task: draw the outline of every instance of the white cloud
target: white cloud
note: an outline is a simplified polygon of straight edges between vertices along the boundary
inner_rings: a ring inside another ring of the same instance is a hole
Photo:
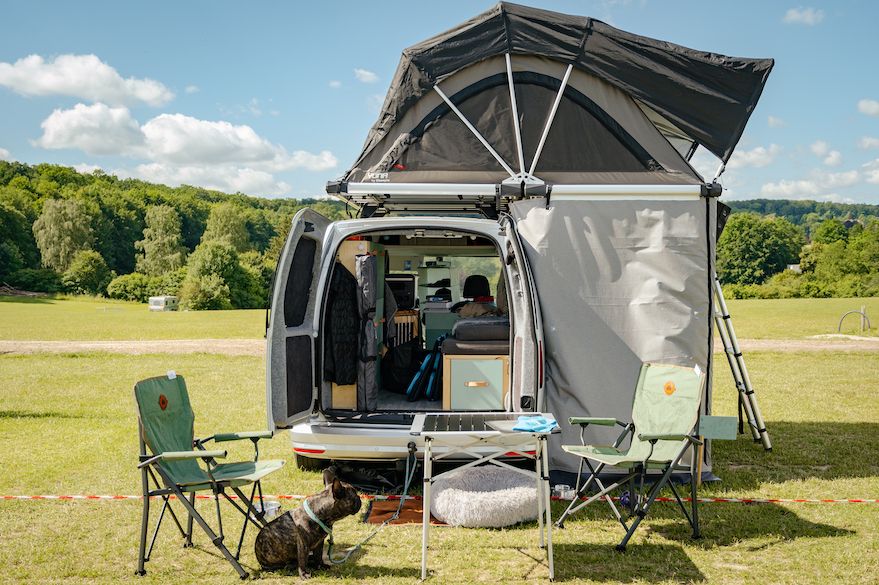
[[[186,94],[192,94],[197,93],[201,90],[198,86],[194,85],[187,85],[184,90]]]
[[[879,101],[871,99],[860,99],[857,105],[859,112],[867,115],[874,116],[879,116]]]
[[[819,9],[814,9],[810,7],[789,8],[782,19],[783,23],[792,24],[799,24],[809,26],[813,26],[820,23],[824,17],[824,11]]]
[[[823,163],[828,166],[834,167],[839,166],[842,162],[842,155],[839,151],[835,150],[831,150],[823,160]]]
[[[228,192],[238,192],[263,195],[280,195],[289,194],[291,186],[285,182],[276,180],[270,172],[227,164],[202,166],[185,165],[181,166],[158,163],[140,164],[132,170],[117,169],[114,174],[175,186],[183,184],[192,185]]]
[[[767,166],[775,161],[775,157],[781,152],[781,147],[776,144],[771,144],[768,148],[761,146],[756,147],[750,150],[736,150],[727,165],[727,169],[733,169],[749,167],[760,168]]]
[[[860,139],[858,144],[861,149],[866,149],[879,148],[879,138],[873,137],[867,137],[865,136]]]
[[[813,154],[820,157],[826,155],[829,150],[829,145],[825,141],[819,140],[810,145],[810,149]]]
[[[77,171],[82,174],[91,174],[98,170],[102,170],[100,166],[86,163],[80,163],[71,166]]]
[[[371,71],[365,69],[359,68],[355,68],[354,71],[355,78],[359,81],[365,83],[374,83],[379,80],[377,74]]]
[[[825,201],[833,203],[843,203],[848,204],[855,203],[855,200],[851,198],[842,196],[837,193],[831,193],[817,197],[817,200],[821,201]]]
[[[117,174],[175,185],[190,184],[223,190],[268,195],[289,193],[290,186],[275,179],[273,173],[296,169],[324,171],[337,167],[338,161],[330,151],[324,150],[317,153],[300,150],[290,152],[258,135],[249,125],[232,125],[228,122],[203,120],[180,114],[160,114],[140,126],[125,107],[112,108],[104,104],[78,105],[68,110],[56,110],[43,123],[43,136],[34,143],[45,148],[75,148],[91,154],[124,156],[148,161],[130,170],[117,170]]]
[[[99,103],[88,106],[81,103],[68,110],[55,109],[42,123],[43,134],[34,144],[47,149],[78,149],[92,155],[133,155],[143,146],[144,137],[136,120],[132,118],[128,109],[124,107],[112,107]]]
[[[768,126],[772,128],[777,128],[784,127],[786,124],[784,120],[778,117],[773,116],[769,115],[767,120]]]
[[[833,190],[852,186],[860,180],[860,174],[857,170],[845,171],[837,173],[828,173],[819,169],[812,171],[810,179],[792,180],[784,180],[777,182],[772,182],[764,184],[761,189],[761,195],[772,197],[781,197],[785,198],[798,197],[814,197],[820,195],[826,195]]]
[[[338,89],[342,87],[342,82],[338,80],[331,80],[328,84],[330,88],[334,89]]]
[[[165,85],[152,79],[122,78],[114,68],[103,62],[95,55],[76,55],[67,54],[57,56],[51,62],[38,55],[31,55],[18,60],[14,63],[0,62],[0,86],[5,86],[22,95],[31,96],[62,95],[115,105],[131,104],[140,102],[157,107],[172,100],[174,95]]]
[[[0,160],[8,161],[10,158],[11,154],[9,150],[2,148],[0,148]]]
[[[865,182],[873,184],[879,184],[879,159],[875,159],[863,165],[864,170]]]

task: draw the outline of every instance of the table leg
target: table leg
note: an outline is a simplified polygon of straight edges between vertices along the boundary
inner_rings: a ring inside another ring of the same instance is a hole
[[[423,464],[424,468],[423,499],[422,498],[423,511],[422,546],[421,575],[421,581],[427,579],[427,554],[429,538],[430,514],[431,501],[430,497],[432,474],[432,459],[431,438],[425,437],[425,447]]]
[[[535,446],[535,470],[537,497],[539,540],[539,547],[544,548],[544,512],[543,485],[541,477],[542,473],[542,455],[541,450],[542,442],[538,436]]]
[[[549,577],[551,581],[554,579],[554,564],[552,542],[551,498],[549,475],[549,455],[547,438],[544,434],[539,441],[542,445],[541,453],[542,457],[542,465],[544,488],[544,497],[546,518],[545,523],[547,530],[546,541],[547,539],[547,554],[549,570]]]

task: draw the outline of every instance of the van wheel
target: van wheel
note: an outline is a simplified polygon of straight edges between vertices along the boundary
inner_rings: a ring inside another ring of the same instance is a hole
[[[294,452],[294,463],[298,469],[306,471],[321,471],[329,466],[330,460],[318,459],[304,456]]]

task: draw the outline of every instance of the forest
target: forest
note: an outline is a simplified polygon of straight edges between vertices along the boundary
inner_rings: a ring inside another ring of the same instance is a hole
[[[186,309],[260,308],[266,306],[271,277],[295,212],[309,206],[333,220],[348,217],[344,203],[326,199],[272,199],[223,193],[190,186],[170,187],[133,179],[122,179],[97,171],[86,174],[69,167],[47,164],[32,165],[0,161],[0,285],[37,292],[97,295],[142,302],[152,295],[177,294]],[[734,210],[718,243],[717,270],[728,295],[734,298],[775,298],[879,295],[879,205],[760,199],[727,202]]]

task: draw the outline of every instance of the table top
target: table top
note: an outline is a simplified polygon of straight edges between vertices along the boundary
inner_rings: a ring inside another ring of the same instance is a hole
[[[416,414],[410,427],[410,435],[447,435],[492,436],[504,434],[527,435],[545,435],[551,433],[542,433],[512,430],[520,416],[541,416],[554,420],[554,415],[546,413],[524,412],[440,412]],[[557,426],[553,433],[560,432]]]

